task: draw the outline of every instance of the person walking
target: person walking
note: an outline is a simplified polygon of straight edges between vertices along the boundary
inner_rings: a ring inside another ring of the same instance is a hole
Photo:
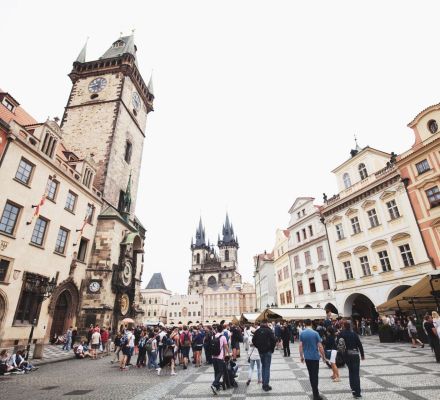
[[[272,329],[268,327],[268,321],[264,319],[261,323],[260,327],[256,330],[252,339],[252,342],[257,349],[259,353],[262,367],[262,389],[267,392],[273,389],[269,384],[270,380],[270,370],[272,355],[275,349],[276,343],[276,339]]]
[[[101,336],[99,327],[96,327],[91,337],[91,338],[92,358],[96,360],[97,358],[97,352],[99,349],[99,348],[101,341]]]
[[[248,331],[249,344],[248,357],[249,364],[248,377],[246,384],[248,386],[250,385],[255,365],[257,366],[258,385],[262,383],[261,363],[260,356],[258,350],[252,342],[252,339],[255,332],[255,328],[249,328]]]
[[[338,349],[345,347],[345,352],[343,349],[344,359],[349,371],[349,381],[352,392],[354,398],[362,398],[361,394],[360,377],[360,360],[364,360],[364,349],[357,333],[351,330],[350,322],[345,321],[343,325],[343,329],[340,333],[338,339]]]
[[[215,326],[215,334],[211,342],[211,351],[214,370],[214,380],[211,386],[211,390],[213,391],[214,395],[217,395],[220,388],[220,379],[225,376],[226,370],[226,365],[224,360],[226,355],[229,355],[229,349],[226,338],[222,332],[222,325]]]
[[[337,349],[336,342],[336,337],[335,332],[332,326],[327,327],[327,333],[324,346],[326,358],[330,364],[333,373],[332,374],[331,379],[335,382],[340,382],[339,370],[336,364]]]
[[[281,330],[281,337],[283,345],[284,357],[290,357],[290,333],[289,328],[286,322],[285,322],[282,327]]]
[[[415,322],[413,317],[408,317],[408,322],[407,326],[408,334],[411,339],[412,343],[412,348],[416,348],[417,347],[417,343],[420,344],[420,348],[424,348],[424,344],[422,343],[418,337],[417,326],[416,328]]]
[[[246,325],[243,331],[243,342],[245,351],[248,353],[250,348],[250,329],[249,325]]]
[[[319,361],[321,357],[325,361],[325,356],[321,337],[317,332],[312,329],[312,321],[308,319],[304,321],[305,328],[301,333],[299,339],[300,342],[299,347],[300,358],[302,363],[305,362],[308,370],[310,383],[313,391],[313,400],[323,400],[319,392],[318,386],[319,380]]]
[[[121,351],[121,339],[122,335],[119,333],[118,333],[115,338],[114,341],[114,347],[115,345],[114,351],[114,355],[112,360],[111,361],[112,365],[115,362],[119,362],[119,355]]]
[[[432,316],[428,314],[428,315],[425,316],[425,320],[423,324],[423,326],[427,334],[433,349],[437,363],[440,363],[440,340],[437,334],[437,330],[434,325],[433,321]]]

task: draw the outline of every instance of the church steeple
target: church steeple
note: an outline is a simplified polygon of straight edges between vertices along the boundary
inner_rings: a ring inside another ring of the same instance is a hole
[[[86,60],[86,53],[88,41],[88,37],[85,43],[76,60],[76,62],[80,63],[84,63]]]
[[[221,246],[236,246],[238,249],[238,242],[236,237],[234,233],[234,229],[232,224],[230,222],[229,217],[227,212],[225,222],[223,226],[222,233],[222,240],[219,240],[218,245]]]
[[[136,56],[137,48],[134,42],[134,32],[129,36],[122,36],[112,44],[112,45],[99,59],[106,59],[113,58],[121,56],[125,54],[131,54],[134,58],[136,64]]]
[[[205,229],[203,226],[201,216],[200,218],[198,227],[196,230],[195,240],[196,239],[195,245],[193,241],[192,242],[191,248],[193,249],[202,248],[208,248],[206,241]]]

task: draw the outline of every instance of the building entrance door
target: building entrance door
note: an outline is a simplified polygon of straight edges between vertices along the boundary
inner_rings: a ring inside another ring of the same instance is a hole
[[[59,295],[54,311],[51,332],[51,339],[55,334],[59,336],[64,334],[66,329],[65,325],[69,315],[68,310],[69,312],[69,295],[67,291],[65,291]]]

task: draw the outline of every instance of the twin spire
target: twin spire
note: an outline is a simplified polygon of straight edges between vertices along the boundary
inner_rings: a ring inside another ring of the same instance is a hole
[[[236,246],[238,249],[238,238],[234,233],[234,229],[232,224],[230,223],[228,214],[226,214],[226,219],[222,229],[222,239],[220,239],[220,234],[218,237],[218,246]],[[194,239],[192,239],[191,246],[192,249],[197,248],[204,248],[209,249],[211,245],[210,246],[209,240],[206,244],[206,238],[205,229],[202,223],[202,219],[200,218],[198,227],[196,231],[196,235],[195,237],[196,241],[194,245]]]

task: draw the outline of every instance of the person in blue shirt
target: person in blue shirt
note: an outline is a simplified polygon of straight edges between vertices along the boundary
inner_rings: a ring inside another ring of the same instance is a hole
[[[299,340],[300,340],[299,348],[300,358],[303,364],[305,361],[309,374],[309,378],[313,393],[313,400],[324,400],[319,393],[318,384],[319,366],[319,362],[321,358],[325,361],[325,354],[323,349],[321,336],[317,332],[312,329],[312,321],[308,318],[305,322],[305,329],[301,332]]]

